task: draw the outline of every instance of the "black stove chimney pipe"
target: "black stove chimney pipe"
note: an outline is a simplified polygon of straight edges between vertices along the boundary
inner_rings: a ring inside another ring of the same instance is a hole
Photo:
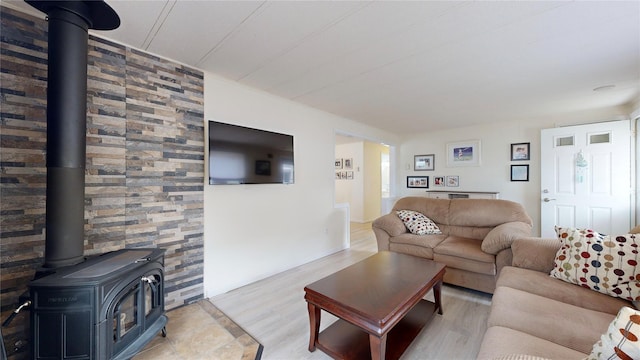
[[[45,262],[43,266],[47,268],[57,268],[76,264],[84,261],[84,200],[86,148],[86,115],[87,81],[88,29],[109,30],[117,28],[120,24],[120,19],[113,9],[103,1],[42,1],[24,0],[29,4],[48,15],[48,77],[47,100],[47,181]]]

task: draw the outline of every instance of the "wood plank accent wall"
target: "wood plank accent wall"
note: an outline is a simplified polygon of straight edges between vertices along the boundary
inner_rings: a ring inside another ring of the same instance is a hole
[[[204,97],[203,72],[94,36],[90,36],[88,59],[87,148],[85,199],[85,255],[94,255],[123,248],[156,247],[166,249],[165,270],[165,299],[168,310],[203,298],[203,275]],[[46,21],[0,6],[1,35],[0,50],[0,101],[0,303],[2,320],[6,319],[17,304],[37,268],[43,263],[45,234],[47,26]],[[28,340],[29,314],[20,314],[9,327],[1,329],[11,358],[28,358],[28,345],[15,349],[16,342]]]

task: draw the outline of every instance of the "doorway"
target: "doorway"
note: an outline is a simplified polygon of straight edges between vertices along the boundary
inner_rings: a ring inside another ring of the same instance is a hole
[[[373,221],[383,213],[386,208],[387,199],[392,196],[393,191],[392,178],[393,180],[392,148],[388,145],[351,135],[341,134],[336,134],[335,159],[335,204],[349,204],[350,222],[361,223],[367,223]]]

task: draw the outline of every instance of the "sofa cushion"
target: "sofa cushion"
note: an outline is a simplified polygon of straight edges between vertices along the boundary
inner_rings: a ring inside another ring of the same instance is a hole
[[[449,267],[490,275],[496,275],[495,256],[482,251],[480,247],[482,241],[461,237],[453,236],[449,236],[434,248],[434,260],[445,264]]]
[[[557,344],[551,341],[542,339],[520,331],[500,326],[493,326],[488,328],[485,334],[478,354],[476,359],[483,360],[492,360],[501,356],[508,356],[515,353],[522,353],[535,356],[552,359],[575,360],[583,360],[587,353],[582,353]]]
[[[615,315],[583,308],[520,290],[501,286],[496,289],[492,301],[492,307],[487,326],[501,326],[527,333],[537,338],[544,339],[586,354],[590,353],[594,344],[606,330]]]
[[[404,244],[408,244],[426,247],[430,248],[434,248],[442,242],[448,236],[444,235],[417,235],[409,233],[406,233],[389,239],[391,243]]]
[[[389,243],[389,251],[392,251],[404,254],[420,257],[428,259],[433,260],[433,249],[429,247],[426,247],[408,244]]]
[[[446,235],[417,235],[409,233],[404,233],[404,234],[390,238],[389,241],[389,250],[397,252],[421,257],[429,259],[433,259],[433,248],[443,241]]]
[[[492,228],[501,224],[509,222],[523,222],[532,226],[532,221],[522,205],[513,201],[490,199],[452,199],[450,205],[447,225],[453,225],[475,227],[488,227]]]
[[[640,359],[640,312],[628,307],[623,307],[609,326],[607,332],[601,336],[600,340],[595,344],[591,353],[587,358],[588,360],[607,359]]]
[[[438,254],[454,256],[476,261],[488,263],[495,263],[495,256],[486,253],[481,250],[481,241],[475,239],[453,236],[449,236],[434,248],[434,253]]]
[[[572,283],[580,285],[605,294],[630,300],[640,300],[640,257],[638,253],[640,245],[640,236],[632,234],[615,236],[603,235],[593,230],[556,227],[558,237],[562,244],[556,255],[551,276]]]
[[[508,287],[528,292],[565,303],[596,311],[604,312],[615,315],[621,307],[630,305],[628,301],[622,299],[609,296],[577,285],[568,283],[555,278],[551,277],[546,273],[515,267],[505,266],[501,271],[497,281],[496,287]]]
[[[396,213],[403,222],[409,231],[413,234],[419,235],[434,234],[440,234],[442,233],[436,224],[430,219],[423,214],[412,210],[397,210]]]
[[[437,224],[447,224],[448,220],[450,200],[446,199],[437,199],[427,198],[423,196],[415,196],[411,197],[404,197],[397,200],[391,212],[398,210],[413,210],[425,214]]]

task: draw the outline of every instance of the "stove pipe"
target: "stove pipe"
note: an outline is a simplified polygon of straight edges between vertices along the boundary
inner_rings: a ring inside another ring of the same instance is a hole
[[[117,28],[120,24],[120,19],[113,9],[102,0],[70,1],[44,1],[24,0],[30,5],[48,15],[48,77],[47,100],[47,164],[46,219],[45,268],[57,268],[76,264],[83,261],[84,243],[84,202],[86,143],[87,58],[88,54],[88,29],[109,30]]]

